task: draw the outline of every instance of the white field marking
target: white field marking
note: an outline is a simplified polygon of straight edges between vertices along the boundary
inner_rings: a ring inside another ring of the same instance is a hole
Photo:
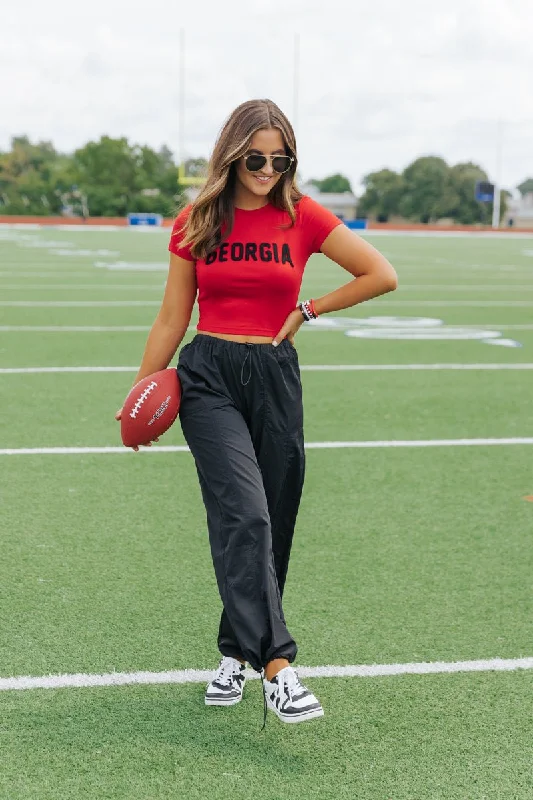
[[[529,370],[533,369],[533,363],[473,363],[469,364],[447,363],[419,364],[355,364],[347,365],[304,365],[300,366],[300,371],[402,371],[406,370],[421,371],[459,370],[463,371],[492,370]]]
[[[54,301],[36,301],[14,300],[12,301],[0,301],[0,306],[5,307],[33,307],[37,308],[46,307],[61,307],[65,308],[90,307],[132,307],[155,306],[161,306],[161,300],[125,300],[100,301],[96,300],[72,301],[52,300]]]
[[[138,326],[76,326],[66,325],[46,326],[38,325],[34,326],[30,325],[5,325],[0,327],[0,332],[115,332],[142,332],[151,330],[151,326],[142,325]],[[497,323],[490,325],[481,323],[474,325],[466,324],[459,326],[466,329],[485,330],[497,329],[500,330],[507,330],[526,331],[533,330],[533,324],[501,324]],[[340,328],[315,328],[311,326],[308,328],[304,326],[299,330],[304,333],[310,331],[314,333],[318,331],[322,334],[337,334],[344,329]],[[196,331],[195,325],[188,327],[188,331]]]
[[[367,449],[382,448],[418,448],[441,447],[476,446],[529,445],[533,445],[533,437],[521,437],[523,438],[477,439],[410,440],[400,440],[338,441],[309,442],[305,444],[305,449],[344,449],[363,448]],[[130,448],[122,446],[109,446],[105,447],[89,446],[87,447],[56,447],[34,448],[10,448],[0,449],[0,456],[29,455],[88,455],[111,454],[129,454],[135,452]],[[157,445],[138,451],[145,453],[164,453],[189,452],[189,448],[185,445],[177,446],[163,446]]]
[[[479,239],[483,238],[492,239],[506,239],[510,241],[517,239],[533,239],[533,234],[522,232],[517,232],[509,233],[494,231],[478,231],[474,232],[464,231],[414,231],[394,230],[364,229],[356,232],[360,235],[367,236],[392,236],[412,238],[466,238]]]
[[[75,283],[65,284],[3,284],[0,288],[12,290],[45,290],[49,289],[58,290],[149,290],[154,290],[161,291],[164,287],[164,283],[141,284],[103,284],[96,282],[91,284],[79,284]]]
[[[512,231],[450,231],[430,230],[366,229],[357,231],[358,235],[383,237],[392,236],[422,238],[467,238],[478,239],[482,238],[495,239],[506,239],[510,241],[521,239],[533,239],[533,233]],[[80,232],[87,233],[104,231],[113,232],[126,232],[130,235],[147,234],[160,234],[170,235],[170,227],[162,226],[97,225],[69,224],[46,225],[35,223],[0,223],[0,230],[41,231],[49,231]]]
[[[15,368],[0,368],[0,374],[34,374],[57,373],[112,373],[137,372],[139,367],[119,366],[65,366],[63,367],[37,367]]]
[[[409,284],[402,282],[399,287],[399,291],[404,290],[429,291],[433,290],[452,291],[468,291],[472,290],[483,292],[489,292],[493,290],[498,292],[513,291],[533,291],[533,283],[529,284],[495,284],[491,285],[467,284],[454,285],[444,284]]]
[[[54,333],[75,332],[95,332],[99,333],[104,332],[147,332],[152,328],[149,326],[22,326],[0,326],[0,332],[4,333],[13,332],[50,332]]]
[[[101,307],[137,307],[160,306],[161,300],[50,300],[42,301],[20,300],[0,301],[0,307],[16,307],[39,308],[54,307],[58,308]],[[400,306],[409,307],[413,306],[430,307],[533,307],[533,301],[511,300],[496,301],[466,300],[447,300],[401,300],[395,301],[379,300],[380,306]]]
[[[462,300],[445,299],[441,300],[379,300],[379,304],[385,306],[402,306],[409,307],[413,306],[436,307],[533,307],[533,301],[511,300]]]
[[[449,662],[424,662],[338,666],[330,665],[310,667],[298,666],[297,671],[299,676],[303,678],[387,677],[403,675],[417,675],[486,672],[504,672],[533,669],[533,656],[513,659],[496,658],[492,659]],[[186,669],[157,672],[142,671],[132,672],[116,672],[100,674],[81,673],[38,676],[23,676],[0,678],[0,691],[39,689],[82,688],[134,685],[178,684],[208,683],[213,674],[213,670]],[[252,670],[246,670],[246,678],[251,679],[259,679],[259,674]]]
[[[408,364],[350,364],[328,365],[301,365],[299,370],[312,372],[361,371],[444,371],[448,370],[455,371],[533,370],[533,363],[518,362],[516,363],[472,363],[468,364],[460,363]],[[0,374],[33,374],[56,373],[121,373],[138,372],[139,366],[62,366],[58,367],[50,366],[43,367],[0,368]]]
[[[78,225],[65,225],[61,224],[55,225],[48,225],[21,223],[0,223],[0,230],[19,230],[56,231],[73,232],[73,231],[86,233],[93,232],[99,232],[106,231],[113,232],[131,229],[127,226],[103,225],[92,225],[88,226]]]
[[[520,330],[524,331],[529,330],[533,330],[533,324],[529,324],[509,324],[497,325],[488,326],[483,324],[478,326],[466,326],[464,327],[487,328],[496,328],[500,330]]]
[[[111,271],[136,272],[168,272],[169,267],[168,262],[133,262],[119,261],[111,263],[95,261],[93,265],[97,268],[102,268]]]
[[[41,278],[56,277],[71,277],[74,279],[80,277],[94,277],[94,271],[90,272],[85,272],[71,271],[67,266],[63,271],[22,271],[16,270],[0,271],[0,276],[5,277],[37,277]]]

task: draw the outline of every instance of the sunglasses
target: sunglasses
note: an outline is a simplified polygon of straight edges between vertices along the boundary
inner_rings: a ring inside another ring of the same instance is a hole
[[[246,169],[251,172],[256,172],[262,169],[266,164],[269,159],[273,170],[277,173],[281,174],[286,172],[290,169],[292,164],[295,159],[293,157],[285,155],[274,155],[250,154],[242,156],[243,159],[244,157]]]

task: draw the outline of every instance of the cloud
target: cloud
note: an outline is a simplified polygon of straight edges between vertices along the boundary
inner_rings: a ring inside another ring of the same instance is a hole
[[[59,149],[70,150],[105,133],[158,147],[165,142],[176,153],[179,145],[179,28],[186,30],[186,86],[185,149],[187,155],[207,155],[226,116],[238,103],[255,96],[270,96],[295,120],[303,177],[345,172],[356,186],[364,174],[386,165],[399,170],[419,154],[438,153],[451,163],[473,159],[493,174],[496,160],[496,121],[504,118],[504,181],[511,187],[533,171],[529,144],[533,128],[533,98],[530,85],[533,63],[529,34],[533,20],[532,0],[450,0],[441,8],[422,0],[378,0],[361,7],[348,0],[325,3],[321,0],[255,0],[253,6],[246,0],[206,0],[201,4],[177,4],[167,0],[153,0],[139,15],[126,5],[98,0],[75,8],[64,0],[26,1],[3,20],[0,60],[1,74],[11,76],[0,84],[0,147],[7,147],[11,135],[25,133],[36,139],[51,139]],[[298,107],[294,107],[294,40],[297,32],[300,44]]]

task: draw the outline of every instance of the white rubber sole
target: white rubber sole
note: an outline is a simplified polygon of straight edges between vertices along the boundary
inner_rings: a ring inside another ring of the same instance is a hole
[[[282,722],[292,724],[303,722],[324,716],[324,711],[322,707],[311,711],[289,716],[282,713],[274,706],[267,697],[267,707],[275,713]]]
[[[241,697],[225,700],[205,697],[205,706],[229,706],[237,704],[242,701],[242,695]]]

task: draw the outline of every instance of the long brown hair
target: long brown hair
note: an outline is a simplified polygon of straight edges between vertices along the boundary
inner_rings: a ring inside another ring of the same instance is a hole
[[[296,143],[293,129],[288,119],[274,102],[268,99],[245,101],[233,111],[219,133],[208,167],[206,183],[193,203],[183,230],[185,236],[182,246],[190,245],[193,258],[203,259],[231,233],[234,221],[234,200],[236,177],[236,160],[246,153],[252,137],[258,130],[276,128],[280,130],[288,154],[294,158],[290,169],[284,173],[268,195],[269,202],[274,206],[287,212],[293,226],[296,219],[295,204],[303,197],[295,183],[297,160]]]

